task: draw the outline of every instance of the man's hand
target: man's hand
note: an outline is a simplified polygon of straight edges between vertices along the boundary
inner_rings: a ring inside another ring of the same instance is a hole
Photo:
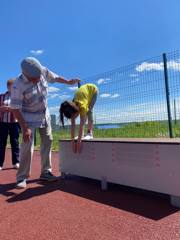
[[[78,83],[80,83],[80,79],[78,78],[68,80],[63,77],[62,77],[58,76],[60,77],[55,78],[55,82],[66,84],[72,85]]]
[[[32,136],[32,132],[30,128],[26,128],[24,129],[23,130],[23,141],[25,142],[29,142],[30,141]]]
[[[69,80],[69,84],[74,85],[72,84],[80,83],[81,80],[77,78],[75,79],[73,79]]]

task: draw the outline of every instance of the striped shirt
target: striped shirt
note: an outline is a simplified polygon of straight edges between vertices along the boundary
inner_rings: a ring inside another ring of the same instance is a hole
[[[4,112],[0,111],[0,122],[7,123],[13,123],[18,121],[14,118],[14,117],[12,112]],[[10,106],[10,96],[9,92],[7,92],[3,94],[0,94],[0,106]]]
[[[28,80],[25,75],[21,74],[15,81],[12,88],[11,93],[11,107],[14,109],[19,109],[25,121],[29,127],[44,127],[46,123],[50,121],[50,116],[47,104],[48,82],[54,83],[56,80],[54,79],[58,77],[58,75],[43,67],[42,73],[40,78],[40,82],[34,83]]]

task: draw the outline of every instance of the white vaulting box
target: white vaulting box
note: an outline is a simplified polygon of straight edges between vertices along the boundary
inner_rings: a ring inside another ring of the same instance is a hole
[[[115,138],[111,139],[94,139],[90,141],[83,141],[83,146],[82,153],[73,153],[71,147],[71,140],[59,140],[59,148],[60,170],[62,174],[70,174],[101,180],[102,186],[106,186],[106,182],[110,182],[157,192],[168,194],[171,196],[171,203],[176,206],[180,207],[180,140],[176,139],[117,139]]]

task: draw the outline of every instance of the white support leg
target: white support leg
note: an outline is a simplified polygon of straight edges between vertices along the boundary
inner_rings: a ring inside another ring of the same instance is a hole
[[[106,189],[107,191],[108,187],[107,178],[103,176],[101,178],[101,189],[105,191]]]
[[[172,205],[180,208],[180,196],[175,196],[171,195],[170,197],[171,199],[171,203]]]

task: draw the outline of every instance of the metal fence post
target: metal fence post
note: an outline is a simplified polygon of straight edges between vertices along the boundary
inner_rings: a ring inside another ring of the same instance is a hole
[[[34,131],[34,146],[38,145],[37,144],[37,140],[36,130],[36,128]]]
[[[165,86],[166,94],[167,111],[168,115],[168,120],[169,134],[170,138],[173,138],[172,121],[171,112],[170,101],[170,97],[169,86],[168,77],[167,62],[167,58],[165,53],[163,53],[163,57],[164,71]]]
[[[174,120],[175,126],[177,122],[176,109],[176,99],[174,99]]]

